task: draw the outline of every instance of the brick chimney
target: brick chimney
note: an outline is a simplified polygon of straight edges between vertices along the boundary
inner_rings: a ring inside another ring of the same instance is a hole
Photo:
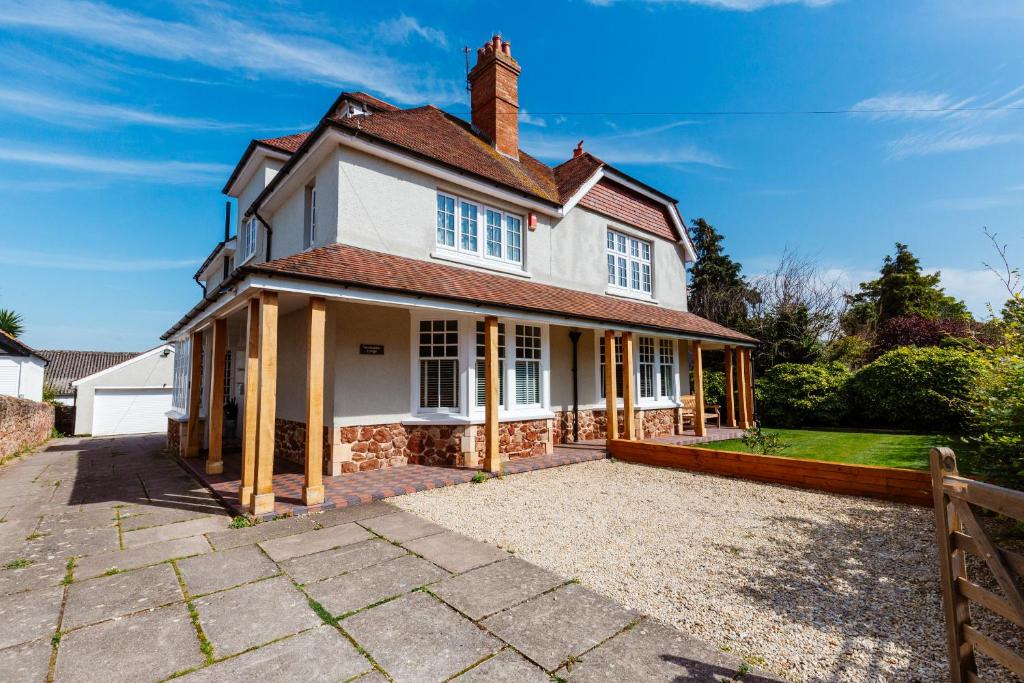
[[[496,35],[477,51],[477,63],[468,76],[471,86],[472,125],[493,140],[497,151],[518,160],[518,80],[522,67],[511,57],[511,44]]]

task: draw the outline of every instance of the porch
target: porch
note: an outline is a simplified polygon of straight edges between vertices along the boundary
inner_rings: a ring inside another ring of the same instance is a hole
[[[417,300],[356,300],[345,287],[318,294],[262,287],[233,299],[188,332],[189,352],[184,353],[188,409],[169,425],[169,439],[197,475],[232,509],[261,517],[328,509],[468,481],[479,472],[510,474],[605,457],[603,445],[607,439],[679,438],[688,443],[733,438],[754,419],[749,346],[667,329],[646,329],[623,323],[612,326],[581,318]],[[725,401],[714,417],[703,402],[703,358],[708,352],[721,353],[725,371]]]

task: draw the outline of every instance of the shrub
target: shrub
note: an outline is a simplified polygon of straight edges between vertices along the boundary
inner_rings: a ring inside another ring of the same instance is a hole
[[[820,362],[838,362],[848,367],[855,368],[863,365],[871,345],[867,340],[862,337],[854,335],[850,335],[838,338],[827,344],[822,353]]]
[[[725,385],[724,372],[711,371],[703,373],[703,391],[705,404],[723,405],[725,390]]]
[[[745,430],[741,440],[751,453],[758,454],[771,455],[779,453],[790,446],[782,440],[781,434],[774,432],[763,432],[760,426],[755,426]]]
[[[851,376],[850,371],[841,363],[834,362],[804,365],[789,363],[775,365],[756,380],[756,398],[759,418],[766,424],[779,427],[824,426],[843,424],[848,416],[846,386]]]
[[[887,352],[902,346],[913,346],[922,347],[950,345],[955,339],[971,338],[971,329],[965,320],[956,319],[948,320],[927,318],[915,315],[892,317],[878,326],[870,353],[872,360]]]
[[[926,347],[902,347],[888,352],[859,370],[849,384],[852,411],[859,420],[871,426],[902,428],[916,430],[935,430],[946,433],[961,431],[967,424],[982,364],[979,354],[956,348]]]

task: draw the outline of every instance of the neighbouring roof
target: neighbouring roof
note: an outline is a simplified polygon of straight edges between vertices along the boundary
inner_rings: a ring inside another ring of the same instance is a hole
[[[261,264],[243,266],[242,272],[281,275],[342,285],[498,306],[511,309],[532,311],[621,325],[629,325],[726,341],[757,343],[755,339],[690,313],[604,295],[589,293],[436,263],[363,249],[341,244],[334,244]]]
[[[127,361],[140,355],[140,352],[111,352],[64,350],[40,350],[39,355],[50,361],[44,373],[44,386],[58,395],[65,395],[73,393],[71,383],[75,381]]]
[[[10,354],[22,356],[34,356],[46,360],[42,353],[33,349],[17,338],[11,335],[4,330],[0,330],[0,348]]]
[[[256,142],[290,153],[294,153],[305,141],[309,136],[311,132],[302,132],[275,138],[259,139]]]

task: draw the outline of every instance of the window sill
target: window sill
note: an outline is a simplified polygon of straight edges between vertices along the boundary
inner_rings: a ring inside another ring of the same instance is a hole
[[[605,291],[605,295],[634,300],[655,305],[659,305],[659,301],[650,295],[635,292],[615,287],[608,287]]]
[[[402,420],[401,424],[410,426],[421,425],[479,425],[484,423],[486,418],[481,414],[473,414],[469,416],[457,414],[419,415]],[[550,410],[542,408],[538,409],[530,409],[519,411],[505,412],[499,413],[499,422],[511,422],[553,419],[556,415]]]
[[[450,252],[442,250],[435,250],[430,254],[431,258],[480,268],[527,279],[533,278],[530,274],[521,268],[512,264],[477,257],[469,256],[456,252]]]
[[[679,403],[670,399],[659,399],[657,400],[651,400],[637,403],[635,406],[636,409],[640,410],[671,409],[681,407],[681,403]]]

